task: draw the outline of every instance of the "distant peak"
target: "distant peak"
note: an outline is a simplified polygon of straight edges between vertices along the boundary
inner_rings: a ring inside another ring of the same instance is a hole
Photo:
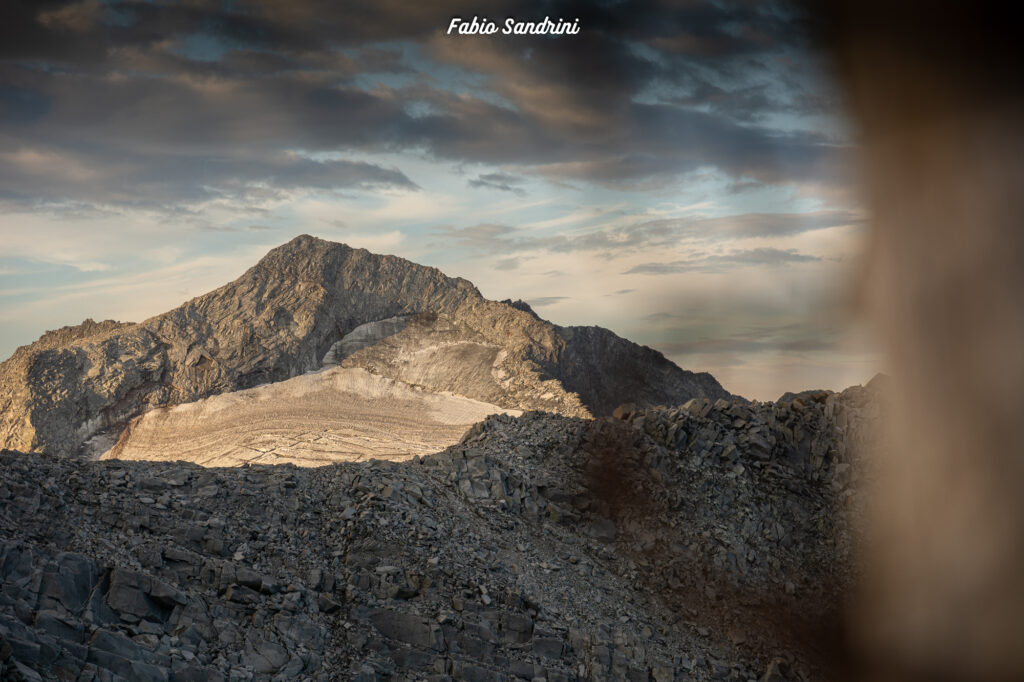
[[[308,234],[302,234],[295,237],[284,245],[323,244],[329,244],[334,243]]]
[[[520,299],[514,301],[511,299],[506,299],[500,302],[511,307],[529,314],[537,320],[541,320],[541,319],[528,303]]]
[[[346,244],[326,240],[306,234],[302,234],[270,250],[258,263],[256,267],[273,270],[280,269],[291,264],[320,258],[328,254],[335,253],[343,254],[354,250]]]
[[[350,248],[345,244],[322,239],[308,234],[302,234],[295,237],[274,250],[320,250],[338,247]]]

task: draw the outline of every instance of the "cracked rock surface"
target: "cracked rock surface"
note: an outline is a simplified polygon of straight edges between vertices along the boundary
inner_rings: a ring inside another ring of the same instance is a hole
[[[214,396],[192,403],[151,410],[131,423],[114,447],[102,455],[102,459],[185,461],[208,466],[236,466],[242,464],[295,464],[301,466],[320,466],[338,461],[359,461],[371,459],[402,460],[433,453],[457,442],[469,427],[493,413],[521,413],[449,393],[435,392],[372,374],[360,368],[335,367],[272,384]]]

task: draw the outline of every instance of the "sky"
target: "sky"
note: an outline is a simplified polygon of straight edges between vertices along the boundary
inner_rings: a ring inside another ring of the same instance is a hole
[[[542,317],[562,325],[599,325],[659,350],[685,369],[711,372],[732,392],[764,401],[807,388],[838,389],[870,379],[881,367],[869,334],[856,321],[854,296],[868,217],[854,189],[856,140],[835,91],[801,31],[802,19],[790,5],[767,2],[409,2],[52,0],[5,3],[0,11],[0,358],[48,330],[88,318],[141,321],[236,278],[270,249],[303,233],[413,260],[471,280],[488,299],[526,299]],[[452,17],[496,21],[579,20],[576,35],[446,35]]]

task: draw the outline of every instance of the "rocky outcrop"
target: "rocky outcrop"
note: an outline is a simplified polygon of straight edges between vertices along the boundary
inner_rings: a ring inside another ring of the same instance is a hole
[[[0,365],[0,443],[7,447],[67,454],[75,453],[88,439],[115,424],[123,424],[147,407],[168,401],[169,346],[145,326],[88,320],[81,325],[47,333],[36,343],[18,349],[10,359]]]
[[[628,399],[643,404],[678,403],[693,397],[724,397],[728,395],[711,377],[683,371],[657,354],[597,328],[558,328],[518,306],[485,300],[471,283],[393,256],[384,256],[303,235],[274,250],[236,281],[140,324],[91,323],[50,333],[0,365],[0,446],[65,455],[106,450],[131,419],[155,407],[180,404],[217,394],[282,380],[319,368],[328,351],[362,325],[412,316],[431,327],[433,336],[420,344],[420,361],[432,355],[440,370],[427,370],[429,362],[406,362],[410,354],[392,343],[397,354],[369,353],[365,368],[372,358],[387,376],[515,409],[542,409],[575,416],[604,415]],[[431,343],[447,335],[441,347]]]
[[[450,392],[510,409],[537,409],[575,416],[590,416],[590,412],[577,395],[566,390],[562,382],[543,370],[547,364],[559,365],[559,358],[564,352],[554,327],[499,304],[487,301],[478,309],[460,310],[453,314],[420,314],[403,318],[400,323],[386,321],[396,332],[369,343],[374,331],[379,331],[378,323],[364,325],[335,344],[332,359],[338,360],[343,367],[364,368],[374,373],[437,392]]]
[[[628,401],[650,406],[678,404],[692,398],[732,398],[711,374],[683,371],[659,352],[646,346],[639,346],[600,326],[559,328],[559,333],[565,340],[565,349],[559,359],[557,375],[567,390],[577,393],[584,404],[596,415],[610,415],[617,406]],[[595,371],[596,359],[600,359],[600,371]]]
[[[854,451],[870,439],[879,408],[870,389],[856,388],[815,401],[768,404],[702,399],[671,408],[622,408],[615,419],[587,420],[544,413],[489,417],[444,452],[400,463],[375,461],[311,468],[256,466],[214,470],[183,463],[78,460],[0,452],[0,679],[269,680],[273,679],[672,680],[830,679],[827,654],[840,641],[802,639],[808,632],[824,636],[851,576],[852,526],[841,510],[856,504],[861,465]]]

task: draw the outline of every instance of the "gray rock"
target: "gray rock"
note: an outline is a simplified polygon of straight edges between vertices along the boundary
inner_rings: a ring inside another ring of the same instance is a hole
[[[173,670],[170,675],[170,682],[223,682],[225,678],[224,674],[220,671],[213,668],[190,665],[184,665]]]
[[[563,641],[561,638],[549,637],[534,637],[532,645],[532,649],[536,655],[553,660],[557,660],[561,658],[563,650]]]
[[[243,660],[245,664],[252,667],[255,672],[268,674],[278,672],[287,664],[290,658],[288,651],[278,643],[263,638],[255,638],[247,643]]]
[[[859,481],[870,474],[855,453],[868,442],[878,410],[866,388],[803,405],[699,401],[695,409],[639,407],[628,419],[592,420],[540,412],[492,416],[471,429],[461,444],[405,463],[371,461],[312,468],[257,466],[213,470],[181,463],[88,461],[0,452],[0,680],[34,674],[43,679],[402,679],[492,677],[499,679],[751,679],[768,663],[753,652],[770,651],[791,663],[784,679],[797,679],[808,662],[797,643],[787,642],[754,615],[767,604],[821,614],[836,606],[850,580],[855,517],[835,512],[860,505]],[[181,482],[153,495],[167,501],[145,506],[139,491],[173,479]],[[464,495],[462,480],[484,482],[487,496]],[[204,542],[215,535],[223,551]]]
[[[106,604],[124,619],[129,617],[136,622],[140,620],[152,620],[165,621],[169,615],[170,609],[165,605],[166,599],[159,601],[150,598],[148,594],[150,587],[150,581],[149,577],[131,570],[118,568],[111,572],[110,585],[106,595]]]
[[[90,646],[95,649],[101,650],[127,659],[134,660],[142,658],[142,649],[134,642],[130,639],[120,634],[105,630],[100,629],[95,632],[90,639]]]
[[[438,639],[430,625],[423,619],[415,615],[386,609],[378,609],[371,613],[368,618],[375,628],[385,636],[417,647],[441,649]]]

